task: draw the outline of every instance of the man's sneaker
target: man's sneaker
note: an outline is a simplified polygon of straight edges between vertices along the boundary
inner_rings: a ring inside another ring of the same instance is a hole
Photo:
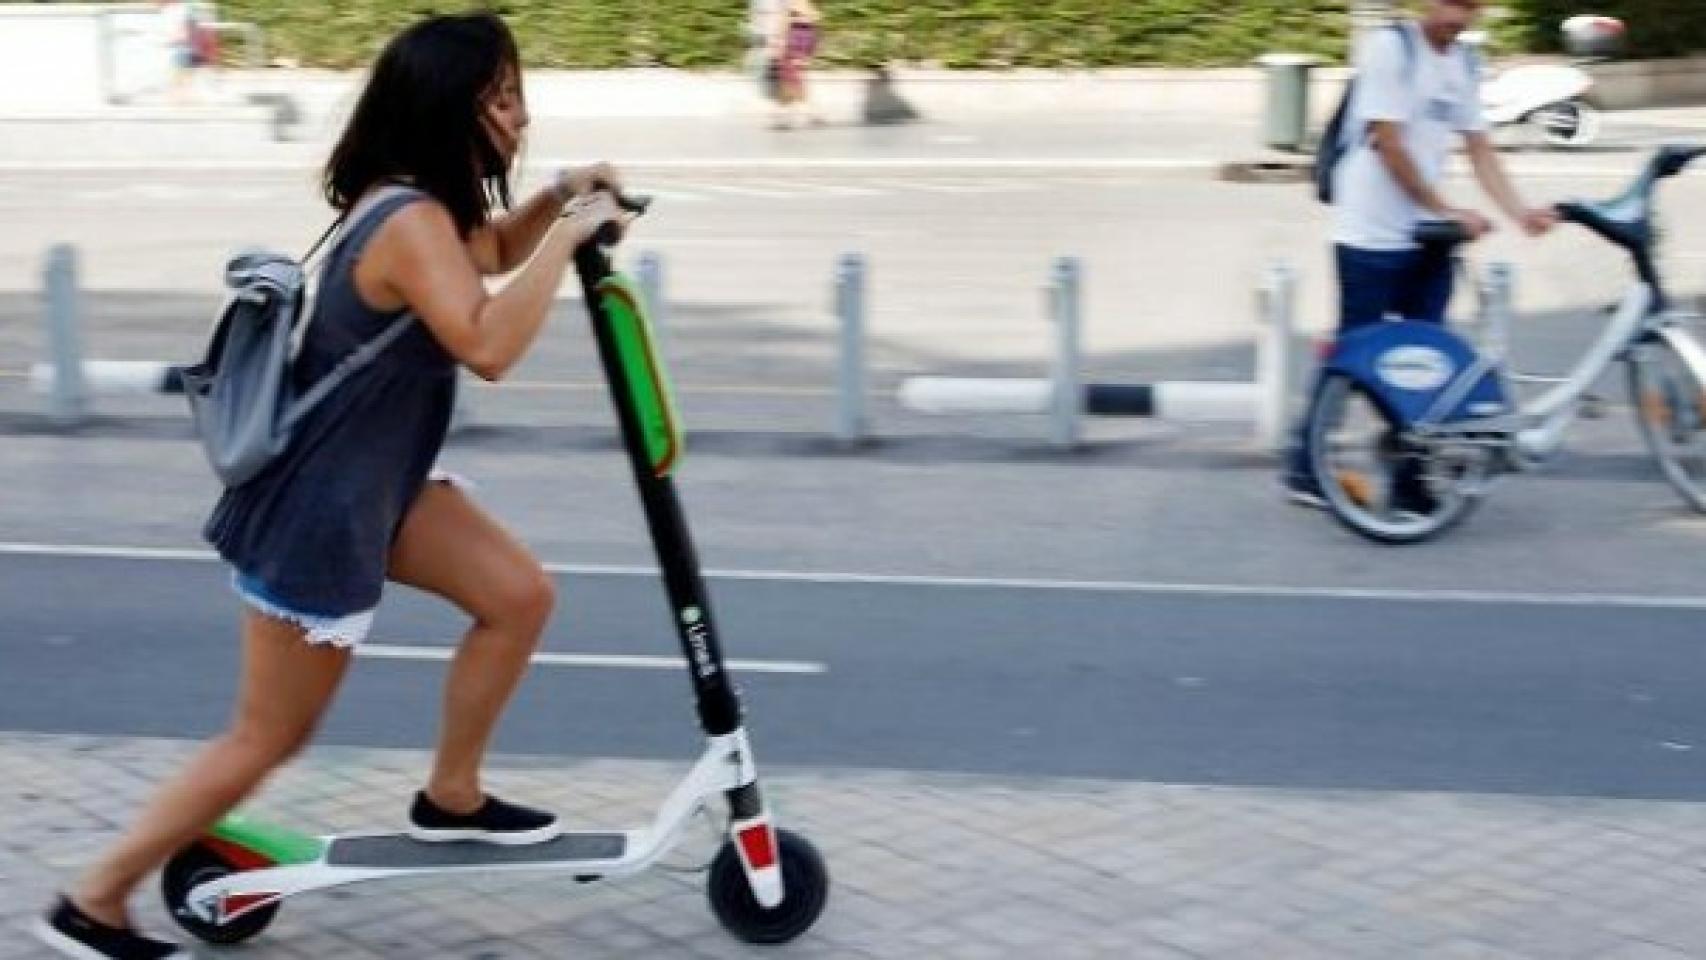
[[[1318,484],[1313,478],[1298,474],[1287,474],[1284,478],[1282,484],[1286,498],[1294,504],[1317,509],[1323,509],[1327,506],[1325,497]]]
[[[132,931],[108,926],[88,916],[67,897],[62,896],[51,911],[36,922],[35,934],[41,942],[63,956],[83,960],[188,960],[192,954],[175,944],[144,937]]]
[[[527,845],[547,842],[561,835],[561,826],[556,815],[513,804],[488,796],[478,810],[466,815],[453,814],[437,806],[423,790],[416,794],[410,813],[409,835],[414,839],[425,842],[475,841],[503,845]]]

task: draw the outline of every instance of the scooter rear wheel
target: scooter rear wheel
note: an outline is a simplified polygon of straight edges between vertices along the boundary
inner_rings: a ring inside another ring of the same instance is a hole
[[[774,909],[766,909],[758,903],[744,872],[738,852],[731,841],[723,845],[710,868],[707,894],[713,914],[732,935],[746,942],[757,944],[780,944],[790,942],[806,932],[817,920],[827,904],[830,882],[826,864],[814,845],[798,834],[780,828],[776,833],[784,887],[782,900]]]
[[[242,943],[262,933],[276,917],[280,904],[274,903],[256,909],[224,924],[215,924],[201,919],[188,908],[188,894],[200,884],[220,879],[240,871],[209,846],[198,842],[185,847],[169,860],[162,873],[161,884],[166,910],[182,929],[204,942],[217,945],[232,945]]]

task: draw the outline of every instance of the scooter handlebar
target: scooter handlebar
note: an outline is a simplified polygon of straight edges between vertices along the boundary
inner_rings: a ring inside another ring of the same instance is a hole
[[[629,194],[612,190],[613,198],[621,209],[636,216],[642,215],[648,211],[653,201],[651,195]],[[621,239],[621,228],[615,222],[606,222],[593,235],[592,242],[599,247],[614,247]]]

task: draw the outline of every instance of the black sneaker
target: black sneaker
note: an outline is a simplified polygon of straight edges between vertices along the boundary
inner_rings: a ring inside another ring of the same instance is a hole
[[[176,944],[144,937],[132,931],[108,926],[88,916],[67,897],[62,896],[52,910],[36,922],[35,933],[40,941],[61,955],[82,960],[187,960],[192,954]]]
[[[1315,478],[1303,474],[1289,473],[1283,477],[1282,486],[1287,500],[1295,504],[1316,509],[1321,509],[1327,507],[1325,496]]]
[[[431,801],[423,790],[416,794],[410,813],[410,837],[425,842],[473,841],[516,846],[549,842],[562,834],[561,826],[556,815],[511,804],[488,795],[480,808],[471,814],[460,815],[447,812]]]
[[[1440,509],[1440,501],[1431,492],[1425,480],[1416,469],[1400,469],[1394,480],[1392,495],[1392,510],[1403,519],[1424,519],[1431,516]]]

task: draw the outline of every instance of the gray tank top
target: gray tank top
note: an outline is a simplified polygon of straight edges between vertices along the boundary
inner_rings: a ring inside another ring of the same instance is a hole
[[[298,614],[338,616],[370,610],[378,604],[386,577],[389,551],[408,509],[419,494],[442,447],[454,403],[456,364],[423,323],[416,322],[372,363],[336,389],[299,424],[286,451],[250,482],[224,492],[205,525],[204,536],[240,573],[261,583],[271,597]],[[354,268],[371,237],[395,211],[427,195],[412,189],[398,189],[369,205],[333,244],[322,270],[317,300],[291,373],[297,390],[304,391],[348,353],[379,334],[400,312],[378,312],[362,303],[354,283]]]

